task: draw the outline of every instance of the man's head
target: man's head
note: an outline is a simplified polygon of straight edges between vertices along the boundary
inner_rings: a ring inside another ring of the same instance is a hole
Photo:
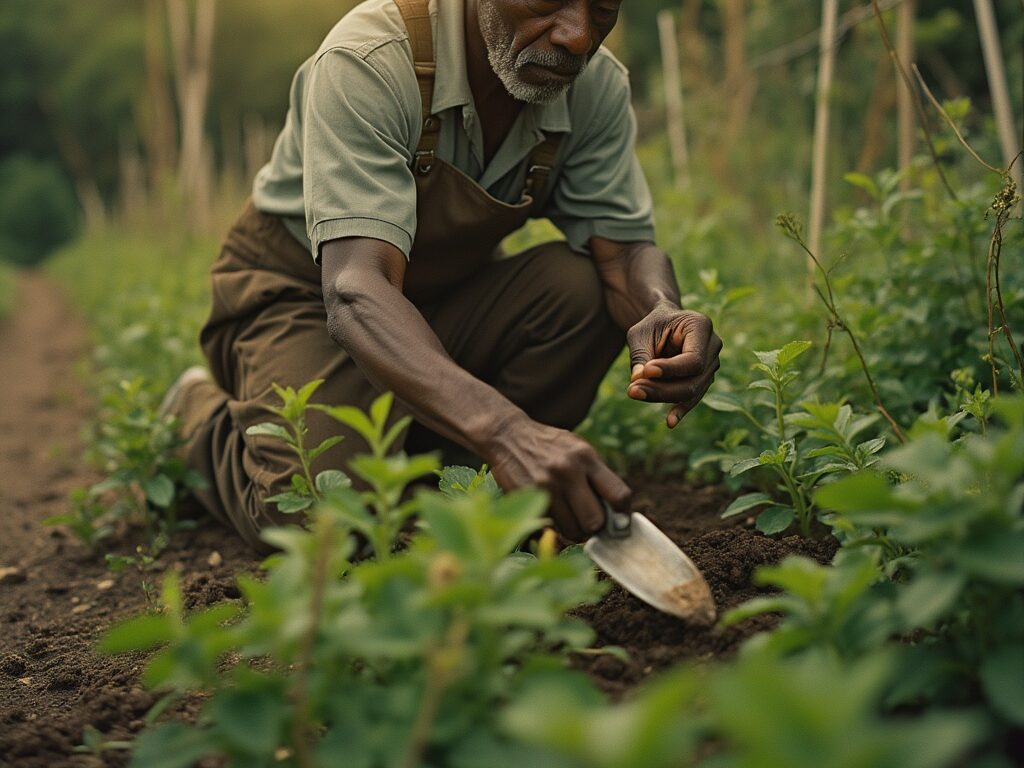
[[[581,73],[615,23],[620,0],[479,0],[479,26],[485,43],[490,64],[510,94],[518,100],[533,103],[549,102],[565,91]]]

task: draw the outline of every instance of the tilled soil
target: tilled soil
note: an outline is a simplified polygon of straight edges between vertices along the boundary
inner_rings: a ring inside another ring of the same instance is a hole
[[[143,717],[158,698],[138,684],[143,657],[104,658],[93,650],[97,638],[115,622],[146,610],[150,595],[169,568],[180,573],[186,604],[196,607],[239,596],[233,580],[239,572],[255,570],[257,561],[235,535],[210,521],[179,535],[151,571],[110,574],[100,553],[89,553],[61,530],[41,526],[41,520],[68,510],[67,493],[97,480],[80,459],[80,431],[90,415],[89,403],[77,383],[75,368],[86,350],[85,333],[52,284],[42,275],[28,274],[21,279],[19,309],[0,325],[0,492],[0,768],[47,768],[63,766],[125,765],[128,754],[112,749],[98,758],[74,751],[87,725],[98,729],[107,740],[129,739],[143,727]],[[751,520],[723,521],[717,516],[731,498],[722,488],[695,488],[679,483],[632,478],[637,511],[644,512],[683,547],[706,576],[720,613],[764,591],[750,583],[754,568],[796,552],[827,562],[835,551],[834,541],[809,542],[796,537],[772,540],[750,530]],[[602,688],[617,698],[652,673],[682,659],[710,659],[730,656],[744,639],[775,624],[773,617],[757,617],[724,631],[693,626],[658,613],[616,587],[599,603],[576,612],[596,629],[599,645],[619,645],[630,653],[628,664],[608,655],[581,657],[574,663],[591,674]],[[131,552],[132,531],[103,542],[104,551]]]

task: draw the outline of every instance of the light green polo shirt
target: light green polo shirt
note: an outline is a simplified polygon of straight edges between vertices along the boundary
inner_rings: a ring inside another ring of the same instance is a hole
[[[289,110],[269,163],[256,174],[252,199],[258,210],[283,216],[291,234],[308,246],[317,262],[323,242],[355,235],[388,241],[408,257],[416,234],[416,189],[411,164],[420,136],[422,107],[407,33],[394,0],[366,0],[341,19],[311,58],[300,67],[291,85]],[[624,242],[654,239],[651,195],[634,152],[636,124],[631,104],[627,69],[602,47],[567,92],[548,104],[526,104],[490,163],[484,164],[482,132],[466,73],[463,0],[430,0],[437,70],[432,108],[442,119],[437,155],[476,181],[493,196],[510,204],[520,200],[531,150],[544,139],[544,131],[564,133],[544,195],[542,214],[560,228],[572,248],[585,253],[591,235]]]

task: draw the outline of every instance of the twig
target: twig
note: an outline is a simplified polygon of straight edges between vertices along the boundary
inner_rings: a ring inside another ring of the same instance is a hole
[[[913,96],[912,100],[935,168],[942,183],[952,200],[959,203],[959,198],[950,184],[941,165],[930,131],[927,125],[927,119],[920,96],[917,92],[892,43],[877,0],[872,0],[872,5],[880,30],[883,42],[907,89]]]
[[[784,232],[802,248],[823,278],[827,294],[815,283],[814,289],[830,315],[830,326],[839,329],[845,333],[850,340],[878,410],[886,420],[901,444],[905,444],[907,440],[905,433],[886,408],[884,404],[856,335],[841,316],[837,307],[829,274],[817,257],[808,247],[803,239],[799,225],[791,215],[778,216],[777,222]]]
[[[1019,199],[1015,182],[1008,176],[1004,176],[1005,185],[993,202],[992,206],[996,219],[989,245],[986,276],[990,364],[993,372],[993,395],[998,394],[996,378],[997,372],[994,351],[994,336],[1001,331],[1007,340],[1018,368],[1018,380],[1024,380],[1024,357],[1015,341],[1005,313],[1005,307],[1001,291],[1000,268],[1001,249],[1003,240],[1002,229]],[[993,293],[995,309],[999,312],[1000,328],[994,328]]]
[[[921,87],[934,107],[939,113],[961,144],[975,160],[989,171],[1002,175],[1006,173],[1005,169],[995,167],[982,159],[966,140],[955,123],[927,85],[916,64],[912,62],[911,67]]]

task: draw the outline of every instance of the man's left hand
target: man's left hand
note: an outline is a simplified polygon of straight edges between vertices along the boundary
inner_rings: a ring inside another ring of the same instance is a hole
[[[627,334],[627,342],[630,348],[631,380],[627,390],[630,398],[643,401],[675,404],[666,417],[668,428],[674,428],[687,412],[697,405],[712,383],[720,366],[719,357],[724,342],[713,331],[711,319],[701,313],[670,306],[659,306],[630,328]]]

